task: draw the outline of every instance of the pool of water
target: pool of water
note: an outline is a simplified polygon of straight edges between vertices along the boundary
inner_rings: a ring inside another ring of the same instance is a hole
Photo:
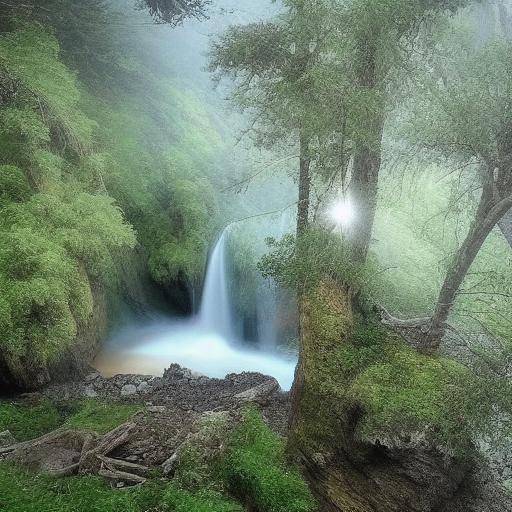
[[[228,374],[246,371],[258,372],[275,377],[279,382],[283,390],[290,390],[293,381],[296,359],[284,356],[275,352],[246,348],[241,343],[228,341],[218,334],[204,330],[195,319],[174,321],[170,320],[160,320],[141,325],[126,326],[116,332],[106,344],[93,364],[103,375],[108,377],[119,374],[140,374],[160,376],[170,364],[175,363],[210,377],[223,378]]]

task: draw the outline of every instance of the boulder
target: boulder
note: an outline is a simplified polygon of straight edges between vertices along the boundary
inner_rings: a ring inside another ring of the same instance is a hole
[[[135,385],[131,384],[125,384],[121,389],[120,394],[121,392],[121,396],[129,396],[133,395],[137,393],[137,388]]]
[[[279,384],[277,380],[273,378],[271,378],[266,381],[256,386],[245,391],[239,393],[234,396],[235,400],[242,402],[255,402],[261,404],[266,403],[272,395],[280,390]]]
[[[5,430],[7,431],[0,432],[0,448],[10,446],[16,443],[16,441],[14,437],[9,430]]]

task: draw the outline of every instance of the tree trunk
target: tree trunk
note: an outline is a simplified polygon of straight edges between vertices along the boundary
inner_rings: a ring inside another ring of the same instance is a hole
[[[425,337],[420,350],[427,353],[433,353],[438,349],[444,335],[448,318],[459,290],[470,268],[486,239],[496,225],[512,207],[512,195],[494,204],[488,200],[488,196],[484,193],[474,222],[466,238],[456,254],[452,264],[449,269],[439,295],[430,326],[429,332]]]
[[[299,195],[297,219],[297,237],[299,237],[307,230],[309,222],[310,190],[311,185],[309,147],[309,140],[302,130],[300,136],[300,161],[299,184]],[[302,393],[303,379],[303,370],[302,343],[300,343],[300,347],[299,360],[295,372],[295,378],[291,393],[292,397],[292,404],[296,403]],[[303,298],[300,285],[297,290],[297,303],[299,323],[299,338],[302,326]],[[292,405],[292,409],[289,419],[289,425],[292,426],[295,422],[297,413],[297,409]]]
[[[297,236],[299,236],[305,232],[308,226],[309,220],[310,194],[311,183],[310,170],[309,141],[303,130],[301,130],[300,137],[300,158],[299,181],[299,194],[297,214]]]
[[[363,137],[356,141],[354,155],[350,193],[356,211],[354,223],[350,231],[350,238],[353,261],[363,263],[366,259],[370,245],[377,203],[378,181],[381,164],[381,152],[384,118],[384,104],[379,96],[378,75],[376,56],[377,51],[375,38],[360,40],[359,47],[360,68],[358,74],[358,85],[362,91],[366,91],[373,96],[369,98],[370,104],[361,121]]]
[[[504,237],[512,249],[512,208],[505,215],[498,224],[501,231]]]

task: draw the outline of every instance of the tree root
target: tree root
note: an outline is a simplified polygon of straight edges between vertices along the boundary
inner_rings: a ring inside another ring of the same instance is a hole
[[[0,459],[12,461],[29,468],[43,472],[49,476],[57,478],[79,474],[96,474],[111,480],[125,482],[129,484],[143,484],[149,471],[148,467],[122,460],[107,457],[112,451],[128,442],[136,426],[134,422],[128,422],[101,436],[96,433],[61,428],[33,440],[14,444],[0,449]]]
[[[393,316],[382,306],[378,306],[378,310],[380,315],[381,323],[389,327],[398,334],[410,345],[420,352],[426,354],[431,354],[436,353],[439,347],[439,343],[432,344],[430,341],[431,337],[432,322],[430,317],[423,317],[403,320]]]

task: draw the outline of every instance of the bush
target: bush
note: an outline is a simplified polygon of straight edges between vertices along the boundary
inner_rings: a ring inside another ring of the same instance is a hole
[[[371,281],[373,282],[378,273],[372,270],[373,264],[368,262],[365,266],[355,265],[350,255],[348,246],[338,234],[328,232],[320,228],[312,228],[298,239],[293,235],[286,235],[280,240],[269,238],[266,243],[272,251],[263,257],[257,266],[265,277],[269,277],[286,287],[294,289],[299,286],[305,289],[311,289],[318,285],[321,280],[330,278],[341,284],[350,283],[354,290],[367,291]]]

